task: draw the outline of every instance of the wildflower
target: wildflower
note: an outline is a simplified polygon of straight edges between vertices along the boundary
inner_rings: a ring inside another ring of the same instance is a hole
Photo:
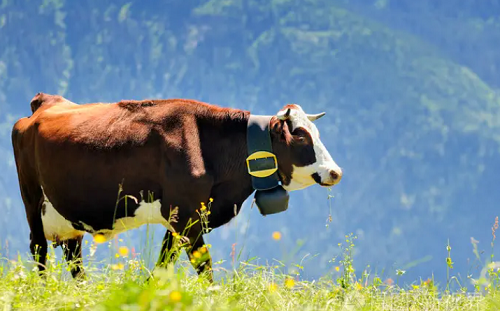
[[[209,198],[209,202],[213,202],[215,200],[213,198]]]
[[[170,293],[169,297],[172,302],[179,302],[182,298],[182,296],[180,292],[175,290]]]
[[[388,278],[388,280],[387,278],[385,282],[390,286],[395,282],[390,278]]]
[[[121,246],[123,247],[120,247],[118,251],[120,254],[121,255],[124,257],[126,257],[128,255],[129,251],[129,249],[125,246]]]
[[[285,281],[285,286],[288,288],[290,288],[294,287],[295,283],[295,281],[291,278],[287,278]]]
[[[273,231],[272,238],[275,240],[280,240],[281,238],[281,233],[277,231],[275,231],[274,233]]]
[[[361,290],[363,288],[362,284],[356,282],[355,286],[357,290]]]
[[[119,254],[117,252],[115,255],[116,258],[119,258]]]
[[[339,266],[336,266],[335,269],[336,272],[339,272],[340,268]]]
[[[451,258],[449,257],[447,257],[446,260],[446,262],[450,269],[453,269],[453,263]]]
[[[117,263],[119,264],[115,264],[111,265],[112,270],[123,270],[124,268],[124,267],[123,263]]]
[[[203,254],[207,252],[207,248],[204,246],[200,248],[200,252]]]
[[[275,292],[278,288],[278,285],[274,283],[270,283],[268,286],[268,290],[271,292]]]
[[[208,210],[207,215],[210,215],[211,213],[211,211],[209,211]]]
[[[93,238],[93,239],[96,244],[100,244],[106,242],[106,237],[105,239],[104,235],[100,234],[96,234]]]
[[[200,258],[201,256],[200,252],[196,251],[193,252],[193,257],[196,258]]]
[[[190,261],[191,263],[195,263],[195,261],[193,257]]]

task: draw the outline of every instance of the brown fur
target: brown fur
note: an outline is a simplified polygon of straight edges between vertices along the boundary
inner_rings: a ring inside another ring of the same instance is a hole
[[[12,139],[20,188],[31,232],[31,249],[34,255],[37,247],[40,255],[38,262],[43,270],[47,248],[41,220],[42,196],[42,187],[52,204],[63,217],[72,222],[75,228],[83,231],[82,222],[96,230],[112,228],[119,183],[123,182],[123,194],[132,195],[139,198],[141,191],[154,193],[154,199],[161,199],[163,216],[168,220],[171,207],[179,207],[178,221],[172,224],[176,231],[182,232],[189,219],[198,220],[197,210],[201,203],[213,198],[209,227],[216,228],[230,221],[234,216],[234,205],[239,213],[242,204],[253,191],[245,163],[247,155],[246,142],[246,129],[249,112],[237,109],[223,108],[192,100],[179,99],[134,101],[128,100],[110,104],[96,103],[77,105],[59,96],[38,93],[31,102],[33,114],[30,118],[22,118],[13,126]],[[294,166],[308,165],[315,158],[310,139],[299,129],[291,133],[289,129],[289,123],[273,118],[271,123],[273,147],[279,162],[279,174],[285,184],[289,183]],[[204,244],[199,221],[187,234],[192,247],[189,254]],[[81,260],[81,238],[64,242],[70,248],[66,260]],[[133,200],[127,200],[127,212],[123,199],[116,210],[116,219],[133,213],[138,206]],[[163,254],[171,248],[170,232],[166,233],[160,262],[169,261]],[[210,269],[210,258],[202,265],[197,267],[198,272]],[[74,276],[82,274],[81,266],[71,270]]]
[[[70,101],[61,96],[57,95],[52,95],[39,92],[33,98],[30,103],[32,113],[35,113],[39,108],[43,106],[44,109],[54,105],[70,106],[77,105],[77,104]]]

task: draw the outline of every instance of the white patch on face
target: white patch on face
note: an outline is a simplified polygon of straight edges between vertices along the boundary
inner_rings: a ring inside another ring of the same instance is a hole
[[[118,234],[129,230],[134,229],[146,224],[163,224],[170,232],[176,232],[168,221],[161,215],[161,204],[159,199],[151,203],[141,202],[139,206],[135,211],[133,216],[117,219],[114,224],[112,230],[106,229],[96,231],[90,226],[80,221],[81,225],[94,236],[98,234],[103,235],[106,241],[111,239]],[[44,193],[45,203],[45,214],[41,216],[44,230],[45,238],[51,241],[62,241],[79,237],[87,232],[77,230],[72,226],[71,222],[65,219],[62,215],[57,212]]]
[[[332,186],[339,182],[333,180],[330,173],[334,170],[340,177],[342,174],[342,170],[335,162],[322,142],[321,143],[319,132],[315,124],[308,119],[306,114],[299,105],[295,106],[299,109],[291,109],[290,120],[292,125],[291,132],[296,128],[301,127],[307,130],[311,136],[316,159],[315,163],[302,167],[293,166],[293,170],[290,184],[286,186],[283,186],[285,190],[290,191],[300,190],[308,187],[316,183],[311,174],[317,173],[321,178],[321,182]]]

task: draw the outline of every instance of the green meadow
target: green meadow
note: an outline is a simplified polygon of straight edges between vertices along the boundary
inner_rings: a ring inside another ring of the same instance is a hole
[[[468,280],[473,286],[471,291],[453,274],[452,248],[445,245],[449,256],[443,259],[443,269],[447,270],[447,283],[438,285],[433,279],[416,280],[411,284],[401,284],[398,278],[406,272],[398,269],[395,278],[385,278],[370,270],[369,266],[359,269],[353,265],[353,253],[357,236],[350,234],[339,245],[339,256],[331,260],[332,272],[316,280],[308,281],[301,278],[302,266],[298,264],[285,264],[279,260],[263,265],[254,263],[256,258],[242,261],[234,250],[227,259],[229,266],[223,267],[223,261],[215,262],[213,267],[215,282],[211,284],[204,276],[198,277],[188,260],[181,255],[175,262],[164,268],[151,268],[146,264],[145,255],[148,251],[145,246],[142,253],[128,247],[128,242],[118,238],[105,243],[95,239],[84,246],[86,277],[79,280],[72,279],[69,270],[69,265],[60,258],[54,248],[50,245],[45,275],[40,276],[29,257],[20,255],[14,260],[8,260],[2,256],[0,263],[0,310],[498,310],[500,306],[500,264],[494,263],[492,254],[486,261],[479,276],[469,276]],[[104,260],[98,261],[94,256],[99,247],[110,255]],[[281,243],[281,232],[276,231],[269,238],[269,243]],[[492,247],[494,247],[496,224],[492,228],[493,236]],[[204,254],[194,254],[199,259]]]

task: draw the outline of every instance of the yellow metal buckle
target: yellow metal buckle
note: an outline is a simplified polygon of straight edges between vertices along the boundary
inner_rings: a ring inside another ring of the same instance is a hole
[[[262,178],[270,176],[278,170],[277,158],[273,153],[265,151],[257,151],[247,157],[246,161],[249,174],[253,176]],[[272,159],[274,163],[274,167],[261,169],[256,169],[252,170],[250,162],[252,162],[257,165],[257,160],[268,160]]]

